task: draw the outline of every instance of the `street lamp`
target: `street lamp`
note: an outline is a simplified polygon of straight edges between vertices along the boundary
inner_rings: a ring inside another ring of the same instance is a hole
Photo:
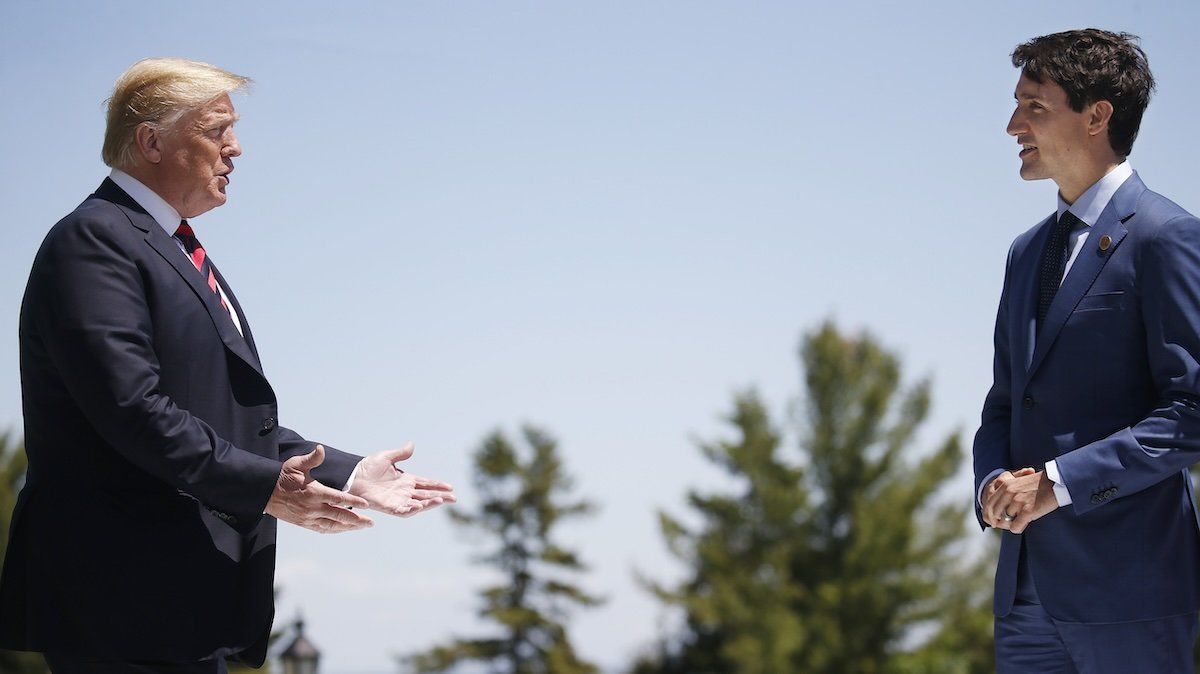
[[[294,624],[296,635],[292,642],[280,655],[284,674],[317,674],[320,653],[316,648],[303,634],[304,620],[298,616]]]

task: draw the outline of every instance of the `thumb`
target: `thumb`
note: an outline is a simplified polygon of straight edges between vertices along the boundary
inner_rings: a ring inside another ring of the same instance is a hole
[[[414,449],[412,441],[406,443],[398,449],[384,450],[377,453],[374,458],[386,461],[390,464],[406,460],[412,456]]]
[[[1035,468],[1030,467],[1026,467],[1012,473],[1016,477],[1020,477],[1032,474],[1036,472]]]
[[[313,451],[305,455],[294,457],[288,461],[292,463],[292,467],[307,473],[323,463],[325,453],[323,445],[317,444]]]

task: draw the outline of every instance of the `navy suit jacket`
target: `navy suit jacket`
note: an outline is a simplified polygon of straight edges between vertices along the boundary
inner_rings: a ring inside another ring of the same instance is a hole
[[[28,473],[14,511],[0,588],[0,647],[119,660],[187,661],[235,655],[254,664],[262,663],[272,619],[276,520],[263,514],[284,459],[311,451],[313,444],[278,424],[277,399],[263,372],[249,324],[228,284],[213,267],[244,327],[243,337],[195,267],[161,226],[112,181],[106,179],[97,191],[51,229],[35,258],[20,313],[19,342]],[[328,449],[326,461],[313,476],[340,489],[360,457]]]
[[[1013,604],[1020,545],[1025,544],[1029,568],[1045,610],[1056,619],[1081,623],[1120,622],[1163,617],[1197,610],[1200,567],[1200,535],[1188,469],[1200,456],[1200,220],[1147,187],[1135,173],[1119,188],[1099,218],[1050,307],[1039,335],[1036,328],[1039,262],[1055,216],[1017,237],[1010,250],[995,330],[994,382],[987,396],[973,450],[976,491],[993,469],[1041,468],[1055,458],[1073,502],[1032,523],[1021,537],[1004,531],[996,576],[994,613],[1006,616]]]

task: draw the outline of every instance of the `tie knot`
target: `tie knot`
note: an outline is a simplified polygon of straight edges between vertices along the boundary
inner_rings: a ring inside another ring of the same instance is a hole
[[[180,241],[184,246],[186,251],[191,254],[198,249],[202,249],[192,229],[184,219],[175,232],[174,237]]]
[[[1077,226],[1087,224],[1068,210],[1063,212],[1059,219],[1059,226],[1069,232]]]

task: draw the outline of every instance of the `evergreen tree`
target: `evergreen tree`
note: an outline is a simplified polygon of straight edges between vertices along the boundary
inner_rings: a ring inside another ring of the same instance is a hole
[[[502,572],[505,581],[480,591],[485,604],[479,615],[500,627],[494,637],[456,638],[451,643],[403,659],[414,673],[449,672],[470,661],[489,663],[491,671],[509,674],[589,674],[599,671],[576,655],[564,628],[569,606],[591,607],[601,601],[583,591],[561,574],[585,570],[577,554],[556,544],[551,538],[552,529],[563,519],[589,514],[593,507],[585,501],[563,502],[561,497],[571,489],[571,482],[563,470],[554,440],[541,430],[527,425],[522,432],[530,450],[521,452],[498,431],[488,436],[474,456],[476,485],[481,504],[474,514],[451,509],[450,516],[460,525],[483,534],[496,543],[494,550],[478,560]]]
[[[6,553],[12,516],[18,494],[24,483],[27,463],[27,459],[23,441],[13,442],[7,432],[0,436],[0,560]],[[0,674],[44,674],[49,671],[41,655],[34,653],[21,653],[9,651],[0,651]]]
[[[702,445],[704,455],[731,475],[732,490],[720,493],[689,492],[688,503],[701,522],[692,530],[675,517],[659,514],[669,550],[689,567],[689,577],[673,588],[649,583],[660,599],[683,610],[683,631],[633,667],[638,674],[779,674],[785,672],[820,672],[824,674],[869,674],[905,671],[905,641],[919,625],[937,632],[938,621],[960,620],[956,607],[975,619],[979,612],[962,604],[965,594],[953,581],[976,582],[959,563],[966,516],[965,505],[941,505],[936,493],[957,470],[963,455],[956,436],[947,437],[931,452],[915,452],[914,435],[931,406],[928,380],[901,391],[899,360],[868,335],[844,336],[829,322],[804,338],[801,350],[805,394],[797,410],[799,455],[788,455],[762,401],[753,392],[739,395],[729,420],[737,432],[734,439]],[[946,661],[947,671],[965,671],[966,654]],[[940,656],[926,650],[928,662]]]

